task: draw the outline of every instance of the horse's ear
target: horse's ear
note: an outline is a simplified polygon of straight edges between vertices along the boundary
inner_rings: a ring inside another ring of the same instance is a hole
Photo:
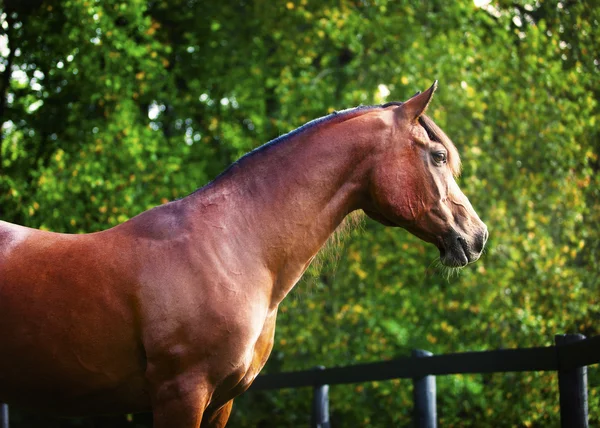
[[[417,120],[426,110],[432,98],[433,94],[437,87],[438,81],[436,80],[431,87],[422,93],[418,92],[411,98],[402,104],[400,108],[396,110],[405,118],[411,120]]]

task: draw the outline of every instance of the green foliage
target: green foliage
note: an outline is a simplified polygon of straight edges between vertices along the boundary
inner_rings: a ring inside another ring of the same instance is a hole
[[[384,228],[369,221],[346,240],[333,270],[327,267],[306,279],[281,306],[274,351],[266,369],[270,372],[373,361],[407,354],[412,348],[425,348],[435,353],[551,345],[555,333],[599,334],[600,260],[599,61],[598,49],[600,9],[591,2],[527,1],[496,1],[479,8],[468,2],[366,0],[255,2],[142,1],[38,0],[30,2],[6,2],[1,14],[1,36],[8,46],[1,50],[0,115],[3,125],[0,152],[0,218],[29,226],[76,233],[105,229],[165,200],[182,197],[207,182],[242,153],[331,110],[384,101],[383,84],[390,92],[387,100],[403,100],[439,79],[441,85],[429,113],[456,143],[463,157],[464,171],[459,183],[491,231],[487,252],[479,262],[447,280],[431,267],[437,251],[402,231]],[[528,373],[438,377],[440,425],[445,426],[553,426],[559,423],[556,375],[551,373]],[[408,380],[331,387],[331,417],[336,426],[409,426],[412,398]],[[310,390],[248,393],[235,403],[230,426],[295,426],[308,424]],[[600,424],[599,373],[595,366],[589,371],[591,425]],[[14,426],[34,426],[24,412]],[[123,426],[146,426],[137,416]],[[79,423],[62,421],[55,426],[75,426]]]

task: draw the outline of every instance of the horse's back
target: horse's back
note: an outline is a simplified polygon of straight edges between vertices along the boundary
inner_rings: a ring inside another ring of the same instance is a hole
[[[4,222],[0,222],[0,383],[0,400],[33,405],[44,404],[57,408],[65,404],[65,412],[72,413],[68,406],[79,407],[75,412],[87,413],[88,409],[83,402],[102,402],[101,395],[117,400],[121,389],[139,405],[147,399],[143,390],[143,350],[137,336],[135,315],[131,308],[131,290],[136,286],[127,268],[129,259],[122,248],[116,248],[115,238],[109,233],[82,235],[69,235],[36,230]],[[85,399],[86,394],[97,399],[93,400]],[[78,397],[69,396],[76,390]]]
[[[237,291],[214,285],[209,291],[202,280],[209,277],[214,284],[226,283],[229,273],[217,268],[230,258],[209,250],[217,246],[217,240],[201,239],[208,228],[214,237],[223,231],[221,227],[201,227],[192,240],[188,218],[182,203],[170,203],[145,212],[116,227],[102,232],[74,235],[47,232],[0,222],[0,360],[0,401],[35,407],[45,407],[66,415],[141,411],[149,407],[146,377],[146,368],[152,356],[161,355],[163,345],[178,334],[184,324],[192,347],[197,348],[215,329],[205,324],[222,316],[210,303],[208,296],[221,298]],[[205,355],[205,349],[199,348],[199,353]],[[230,321],[227,329],[235,328]]]

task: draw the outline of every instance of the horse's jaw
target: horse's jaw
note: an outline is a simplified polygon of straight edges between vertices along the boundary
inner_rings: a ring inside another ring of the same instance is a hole
[[[392,227],[401,227],[397,224],[396,224],[389,220],[381,214],[376,212],[363,209],[363,210],[368,217],[380,223],[385,226]]]

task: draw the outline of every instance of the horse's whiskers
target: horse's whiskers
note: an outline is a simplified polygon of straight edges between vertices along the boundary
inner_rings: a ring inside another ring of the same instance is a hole
[[[462,268],[460,267],[450,267],[443,264],[439,258],[435,258],[429,265],[428,270],[433,266],[434,270],[435,270],[444,278],[448,281],[453,277],[458,277]]]

